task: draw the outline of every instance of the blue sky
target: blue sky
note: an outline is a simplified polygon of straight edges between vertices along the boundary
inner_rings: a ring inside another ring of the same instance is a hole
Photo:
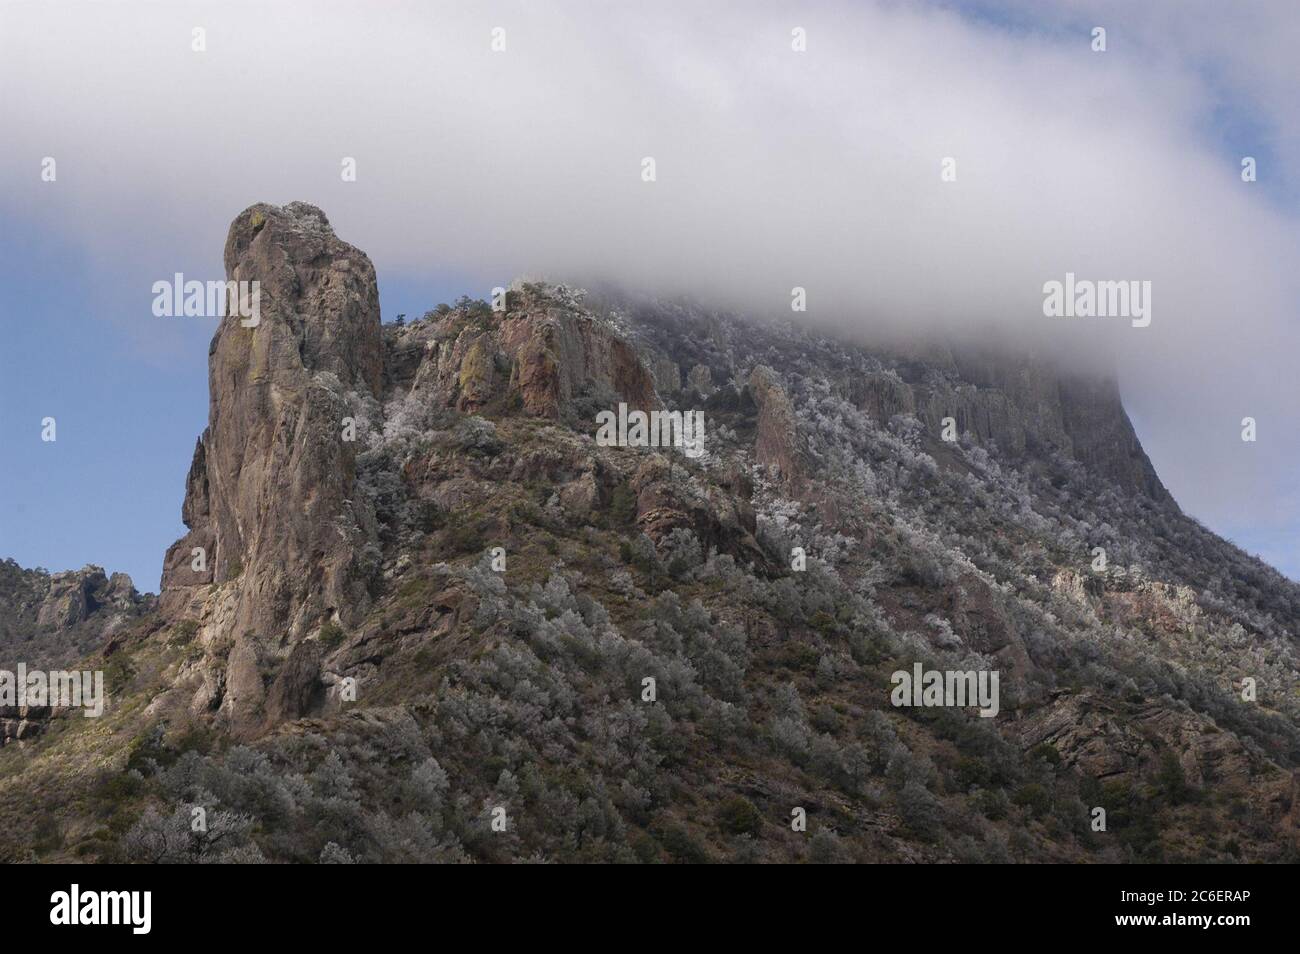
[[[74,1],[0,7],[0,312],[0,556],[58,571],[94,562],[156,591],[164,549],[181,534],[180,499],[195,440],[206,424],[209,319],[155,319],[150,285],[176,273],[218,279],[227,223],[253,201],[311,201],[325,209],[341,237],[370,253],[378,272],[384,321],[501,284],[518,274],[608,272],[657,288],[714,291],[720,283],[762,291],[774,272],[787,295],[786,260],[822,302],[839,297],[844,314],[894,315],[909,323],[983,302],[994,313],[1024,304],[1005,290],[1060,276],[1063,249],[1121,278],[1131,262],[1155,274],[1159,315],[1149,335],[1123,339],[1119,359],[1126,404],[1155,467],[1186,511],[1294,578],[1300,578],[1300,446],[1295,269],[1300,163],[1300,6],[1290,1],[954,0],[806,4],[798,13],[810,36],[806,58],[791,58],[787,9],[761,4],[613,9],[584,1],[476,6],[395,0],[382,20],[339,2],[110,5]],[[928,170],[949,151],[961,156],[963,190],[936,204]],[[635,177],[641,155],[658,154],[662,181],[648,194]],[[1101,59],[1087,50],[1087,28],[1093,21],[1107,25],[1111,50]],[[497,22],[510,28],[510,55],[493,58],[484,39]],[[1246,153],[1260,160],[1260,182],[1242,187],[1236,164]],[[1247,413],[1260,419],[1260,443],[1243,446],[1236,425]],[[338,156],[359,156],[359,181],[340,184]],[[38,179],[44,155],[59,158],[58,185]],[[189,49],[195,23],[208,29],[206,53]],[[44,416],[57,419],[58,441],[39,440]],[[954,267],[963,281],[934,281]]]

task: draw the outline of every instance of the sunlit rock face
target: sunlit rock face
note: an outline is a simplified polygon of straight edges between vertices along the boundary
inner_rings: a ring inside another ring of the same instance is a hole
[[[256,204],[234,219],[225,246],[227,280],[253,283],[258,292],[256,321],[234,313],[222,320],[209,349],[210,421],[195,451],[182,511],[190,533],[170,550],[164,564],[163,605],[180,612],[205,584],[238,581],[224,623],[232,635],[226,662],[228,697],[220,702],[238,722],[256,718],[262,707],[259,667],[287,653],[287,646],[329,619],[353,619],[369,602],[362,557],[373,534],[373,518],[354,498],[356,441],[345,440],[346,417],[358,397],[379,398],[384,375],[375,269],[366,255],[338,238],[321,210],[300,202],[284,207]]]

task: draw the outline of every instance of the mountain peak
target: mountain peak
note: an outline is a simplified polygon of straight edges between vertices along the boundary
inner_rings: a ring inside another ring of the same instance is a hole
[[[414,321],[381,325],[371,261],[336,235],[319,209],[299,203],[248,208],[231,226],[226,258],[231,282],[258,282],[259,320],[228,316],[211,344],[209,425],[195,445],[181,513],[189,531],[166,553],[160,601],[115,614],[111,638],[75,645],[110,671],[112,705],[100,745],[133,745],[129,763],[158,804],[183,802],[195,777],[273,834],[256,851],[318,858],[331,841],[364,859],[506,859],[538,852],[569,857],[573,831],[604,826],[586,850],[608,861],[758,854],[792,860],[813,851],[773,820],[815,804],[824,834],[816,856],[867,860],[1150,859],[1200,838],[1198,857],[1293,857],[1300,704],[1289,691],[1299,667],[1300,589],[1187,518],[1170,500],[1134,435],[1113,380],[1070,371],[1011,349],[917,342],[903,352],[689,302],[521,280],[491,305],[467,297]],[[84,632],[100,608],[78,623],[77,592],[112,603],[130,583],[94,569],[56,578],[21,575],[11,589],[26,621],[9,642]],[[919,668],[991,678],[1001,693],[979,709],[902,707],[890,686]],[[487,840],[466,806],[506,804],[523,821],[508,841]],[[0,725],[0,735],[26,745],[72,745],[27,717]],[[1078,806],[1109,806],[1124,840],[1097,841]],[[94,849],[127,858],[158,822],[143,815],[120,846]],[[672,439],[672,421],[701,421],[693,454]],[[194,737],[241,739],[248,747],[187,749]],[[1236,846],[1207,842],[1201,807]],[[1250,678],[1267,706],[1242,705],[1237,685]],[[1182,813],[1211,782],[1230,810],[1208,801]],[[302,813],[324,797],[349,819]],[[250,763],[267,800],[241,794]],[[719,776],[718,765],[744,765],[744,783]]]

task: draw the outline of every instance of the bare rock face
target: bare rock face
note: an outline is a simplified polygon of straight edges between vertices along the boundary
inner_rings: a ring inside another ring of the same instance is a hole
[[[344,439],[345,419],[355,401],[380,397],[383,375],[378,296],[374,268],[365,254],[337,238],[323,212],[302,202],[282,207],[257,204],[235,218],[225,246],[227,280],[260,284],[260,320],[252,327],[236,314],[223,319],[209,348],[210,422],[195,451],[181,513],[191,532],[169,550],[163,570],[163,606],[175,610],[189,603],[197,586],[240,580],[227,626],[236,640],[228,655],[227,693],[249,717],[262,706],[259,667],[287,652],[281,648],[309,633],[326,619],[354,619],[367,607],[367,570],[358,563],[372,532],[373,520],[354,499],[355,444]]]
[[[519,317],[509,316],[502,323],[500,337],[502,349],[512,362],[511,385],[519,391],[525,410],[538,416],[556,418],[564,404],[595,386],[617,395],[634,408],[649,410],[659,406],[653,377],[632,347],[594,318],[561,308],[547,308],[544,313],[528,312]]]
[[[54,574],[50,579],[50,589],[40,607],[36,623],[41,627],[60,628],[74,625],[85,619],[94,609],[93,591],[101,584],[106,583],[102,570],[87,567],[87,571],[71,571]]]
[[[848,397],[851,402],[877,420],[887,422],[896,414],[915,414],[916,407],[911,388],[892,372],[872,372],[852,376],[848,381]]]
[[[215,533],[210,520],[208,476],[204,441],[201,437],[196,443],[196,447],[186,482],[186,491],[182,507],[182,520],[192,531],[172,545],[165,554],[161,587],[164,606],[174,603],[181,589],[213,583],[216,547]]]
[[[706,365],[698,364],[693,366],[687,376],[687,386],[700,396],[707,398],[714,390],[711,369]]]
[[[1070,438],[1074,457],[1127,490],[1140,492],[1168,507],[1177,507],[1141,446],[1123,405],[1119,390],[1113,380],[1099,381],[1067,376],[1060,384],[1060,394],[1063,425]]]
[[[141,602],[130,577],[123,573],[115,573],[109,578],[101,567],[89,565],[80,570],[57,573],[49,577],[49,588],[41,601],[37,615],[37,626],[44,628],[68,628],[85,621],[92,615],[102,610],[131,611]]]
[[[768,367],[760,365],[751,372],[748,385],[759,411],[756,451],[757,460],[762,465],[776,468],[787,484],[798,483],[807,473],[806,461],[798,443],[794,410],[790,400],[775,371]]]
[[[30,741],[44,732],[48,726],[52,710],[46,706],[0,707],[0,746]]]
[[[324,697],[324,687],[320,680],[320,645],[318,641],[307,641],[296,645],[270,688],[266,705],[267,720],[269,725],[295,718],[310,710]]]
[[[154,608],[156,598],[136,591],[129,576],[122,573],[106,574],[101,567],[90,565],[78,570],[49,574],[42,570],[24,570],[11,560],[0,561],[0,668],[10,668],[21,661],[31,669],[67,668],[104,646],[105,642]]]
[[[1074,693],[1062,690],[1043,708],[1035,712],[1020,725],[1022,744],[1028,748],[1048,742],[1060,753],[1064,763],[1100,780],[1147,777],[1156,770],[1163,752],[1176,752],[1187,779],[1194,785],[1224,785],[1234,789],[1267,788],[1256,776],[1267,776],[1273,784],[1283,782],[1282,774],[1246,747],[1233,734],[1220,731],[1210,719],[1160,703],[1115,701],[1093,691]]]
[[[127,573],[108,574],[99,566],[89,565],[81,569],[50,574],[40,570],[24,570],[11,560],[0,561],[0,669],[13,673],[20,663],[30,671],[99,668],[87,659],[112,644],[114,638],[153,610],[155,598],[137,593]],[[52,719],[67,711],[46,705],[0,705],[0,745],[29,742],[48,730]]]
[[[731,555],[747,563],[764,565],[768,561],[756,539],[757,526],[754,512],[745,496],[711,487],[704,494],[692,489],[686,481],[675,478],[672,457],[656,454],[645,461],[631,478],[630,487],[637,497],[636,526],[658,546],[676,529],[691,530],[703,545]]]
[[[680,390],[682,386],[682,372],[678,365],[664,354],[656,350],[649,350],[645,356],[657,389],[662,394],[668,394]]]
[[[543,290],[526,288],[510,292],[506,312],[499,314],[486,309],[472,318],[454,312],[428,328],[395,333],[388,346],[403,364],[402,373],[391,376],[390,385],[417,394],[430,394],[429,400],[469,414],[480,410],[496,399],[508,399],[529,415],[554,419],[577,398],[595,394],[609,402],[623,400],[632,408],[648,411],[660,407],[654,374],[633,346],[608,323],[574,306],[554,303]],[[419,360],[416,356],[418,335],[425,335]]]

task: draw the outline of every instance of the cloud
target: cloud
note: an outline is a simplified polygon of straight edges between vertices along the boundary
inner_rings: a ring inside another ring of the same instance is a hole
[[[9,140],[0,161],[0,203],[8,214],[78,238],[105,268],[130,268],[141,283],[216,257],[229,219],[253,201],[312,200],[386,271],[481,275],[479,294],[521,272],[609,278],[670,293],[687,292],[753,311],[787,312],[792,286],[808,289],[809,318],[862,334],[1002,333],[1082,357],[1103,353],[1116,362],[1152,456],[1181,503],[1210,520],[1300,522],[1289,487],[1296,454],[1296,211],[1283,170],[1300,155],[1294,101],[1300,17],[1290,2],[1244,4],[1031,2],[779,4],[396,3],[374,6],[312,2],[5,5],[0,33],[0,118]],[[1152,281],[1152,326],[1042,316],[1042,284],[1070,271],[1084,278]],[[1258,152],[1265,161],[1257,184],[1240,181],[1239,156]],[[42,156],[58,158],[58,189],[43,188],[35,173]],[[1260,419],[1258,445],[1238,440],[1242,416]],[[1108,52],[1093,53],[1088,30],[1105,20]],[[357,182],[340,180],[343,157],[357,160]],[[807,52],[791,50],[792,28],[807,30]],[[642,182],[642,158],[654,157],[658,181]],[[944,158],[956,160],[957,181],[940,181]],[[193,28],[206,30],[206,53],[191,50]],[[506,51],[491,50],[492,28],[505,29]]]

